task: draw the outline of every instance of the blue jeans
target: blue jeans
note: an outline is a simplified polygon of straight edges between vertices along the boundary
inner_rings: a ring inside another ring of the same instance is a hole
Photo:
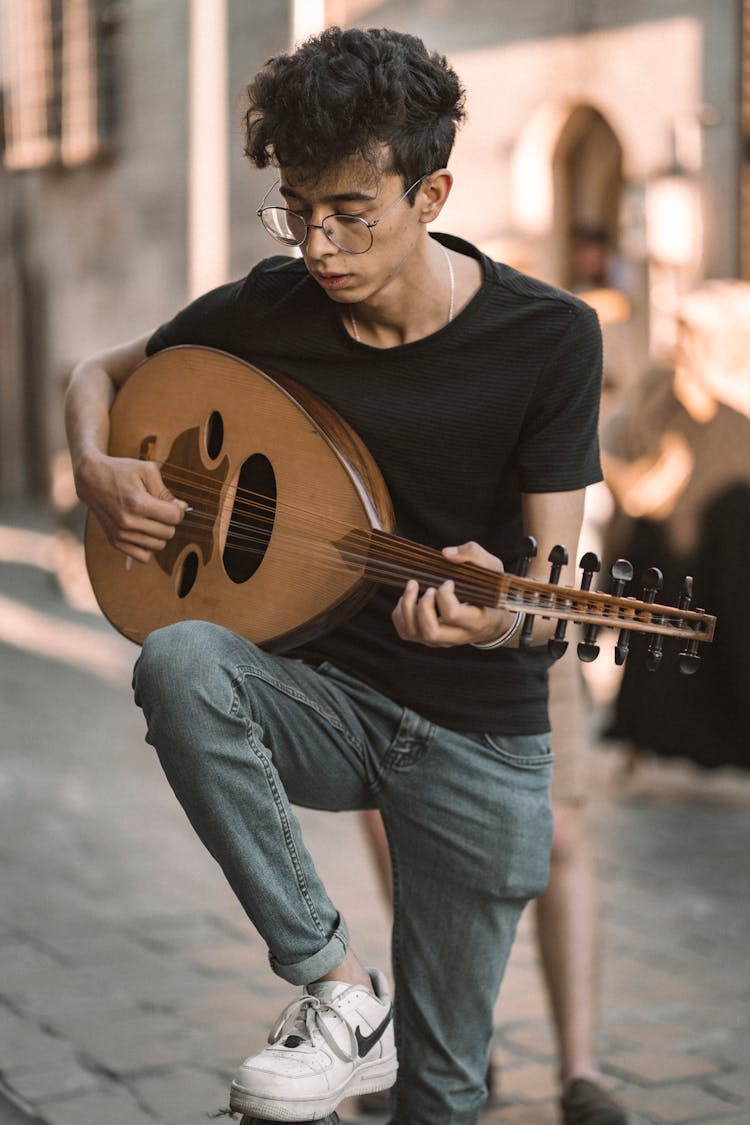
[[[314,668],[297,660],[270,655],[233,633],[206,622],[185,622],[155,631],[146,641],[134,675],[136,698],[148,721],[148,740],[156,749],[168,779],[202,841],[220,865],[247,914],[266,943],[273,971],[294,985],[315,981],[343,960],[349,941],[346,923],[323,887],[304,844],[291,805],[331,810],[380,808],[389,838],[394,866],[394,921],[392,943],[399,1070],[393,1121],[401,1125],[475,1125],[483,1101],[494,1006],[521,910],[546,885],[551,834],[549,737],[462,733],[439,727],[328,663]]]

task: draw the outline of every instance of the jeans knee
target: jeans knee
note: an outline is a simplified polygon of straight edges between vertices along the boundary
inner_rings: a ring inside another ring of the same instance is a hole
[[[184,621],[155,630],[146,639],[134,670],[133,685],[135,700],[144,713],[149,727],[149,742],[157,732],[181,733],[182,737],[211,705],[231,707],[231,688],[232,676],[226,656],[227,643],[234,636],[229,631],[207,622]]]
[[[204,643],[204,635],[218,628],[205,621],[182,621],[153,630],[144,640],[142,648],[142,663],[154,664],[157,668],[164,663],[187,658],[189,653],[200,651]]]
[[[145,639],[134,673],[134,686],[137,693],[153,685],[159,687],[166,683],[171,685],[195,681],[212,648],[213,634],[221,628],[202,621],[183,621],[154,630]]]

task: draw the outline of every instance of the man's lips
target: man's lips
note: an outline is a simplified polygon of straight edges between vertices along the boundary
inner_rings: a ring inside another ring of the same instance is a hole
[[[324,274],[316,271],[314,275],[320,284],[326,289],[333,290],[341,287],[347,284],[351,278],[352,274]]]

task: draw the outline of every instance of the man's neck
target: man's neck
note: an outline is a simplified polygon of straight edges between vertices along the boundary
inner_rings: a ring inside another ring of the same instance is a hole
[[[384,349],[410,343],[436,333],[452,320],[476,292],[481,283],[481,269],[475,260],[447,249],[435,240],[429,239],[426,259],[403,273],[388,287],[365,301],[341,308],[342,318],[347,330],[358,342]]]

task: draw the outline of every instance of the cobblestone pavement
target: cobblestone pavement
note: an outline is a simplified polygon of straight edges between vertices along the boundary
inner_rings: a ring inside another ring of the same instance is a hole
[[[289,998],[289,987],[269,974],[265,955],[213,863],[194,839],[143,738],[141,718],[129,699],[129,670],[135,650],[89,609],[75,545],[50,536],[38,515],[0,512],[0,854],[4,907],[0,929],[0,1125],[19,1125],[28,1115],[51,1125],[196,1125],[227,1104],[227,1079],[238,1059],[261,1045],[269,1025]],[[681,764],[648,764],[626,780],[618,774],[622,757],[612,749],[599,753],[590,817],[601,866],[605,958],[600,1060],[612,1088],[632,1112],[634,1122],[745,1125],[750,1121],[750,1005],[748,873],[750,779],[735,773],[701,774]],[[502,1103],[485,1111],[483,1125],[550,1125],[558,1120],[554,1049],[529,924],[524,920],[497,1010],[496,1048]],[[387,964],[388,922],[354,815],[301,814],[309,846],[358,938],[358,947],[369,963]],[[378,1115],[356,1118],[356,1106],[344,1106],[343,1121],[380,1125]],[[60,582],[78,608],[61,597]]]

